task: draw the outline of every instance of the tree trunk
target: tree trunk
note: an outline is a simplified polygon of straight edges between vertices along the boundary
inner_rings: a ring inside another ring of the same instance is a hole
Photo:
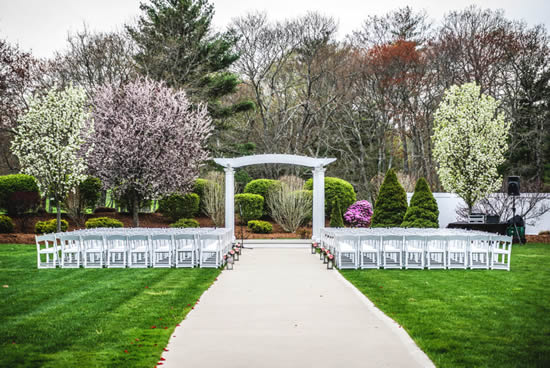
[[[134,195],[132,202],[132,206],[133,226],[135,227],[139,227],[139,200],[136,195],[135,197]]]
[[[61,216],[60,201],[59,196],[56,192],[55,200],[56,198],[57,214],[57,232],[60,233],[61,231]]]

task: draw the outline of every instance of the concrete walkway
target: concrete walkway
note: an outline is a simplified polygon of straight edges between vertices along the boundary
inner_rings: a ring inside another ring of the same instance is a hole
[[[243,258],[235,264],[235,270],[224,271],[217,282],[203,295],[199,303],[175,331],[164,356],[164,367],[301,367],[433,367],[432,363],[401,328],[377,309],[336,271],[328,271],[318,257],[309,253],[309,249],[245,249]]]

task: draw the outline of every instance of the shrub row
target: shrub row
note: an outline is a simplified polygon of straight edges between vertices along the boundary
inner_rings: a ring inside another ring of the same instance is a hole
[[[247,226],[250,231],[254,233],[271,233],[273,229],[271,223],[267,222],[268,221],[254,220],[250,220],[252,221],[248,221]]]
[[[1,215],[0,216],[0,233],[12,233],[14,230],[14,224],[12,220],[9,216]]]
[[[183,218],[170,225],[170,227],[175,228],[199,228],[200,224],[195,219],[187,218]]]
[[[36,210],[40,202],[40,197],[38,187],[35,178],[31,176],[23,174],[15,174],[11,175],[0,176],[0,208],[2,208],[11,216],[22,214],[30,210]]]
[[[35,233],[40,234],[44,234],[55,233],[57,230],[57,220],[55,219],[50,219],[52,220],[42,221],[38,221],[35,225]],[[61,231],[67,231],[69,225],[67,221],[63,219],[61,221]]]
[[[85,226],[87,229],[98,228],[120,228],[124,227],[123,223],[119,220],[108,217],[98,217],[96,218],[92,218],[86,221]]]

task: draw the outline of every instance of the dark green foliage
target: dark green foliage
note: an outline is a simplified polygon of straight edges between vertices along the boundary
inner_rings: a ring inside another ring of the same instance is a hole
[[[9,216],[1,215],[0,216],[0,233],[12,233],[14,229],[14,225],[12,220]]]
[[[101,196],[101,190],[102,184],[100,179],[95,177],[89,176],[79,185],[79,189],[80,197],[82,204],[82,208],[87,208],[94,209],[99,200]]]
[[[34,210],[39,204],[40,199],[38,187],[35,178],[31,176],[23,174],[15,174],[11,175],[0,176],[0,208],[5,209],[8,214],[12,216],[21,214],[26,212],[29,210]]]
[[[229,68],[240,56],[232,51],[238,37],[230,32],[222,33],[214,33],[211,24],[215,8],[206,0],[152,0],[139,6],[142,12],[135,27],[128,27],[129,33],[139,48],[135,58],[138,67],[142,73],[156,80],[165,81],[169,87],[185,90],[194,101],[207,101],[209,110],[214,119],[227,117],[244,109],[250,109],[249,103],[226,106],[220,103],[220,98],[235,92],[237,86],[240,82],[237,75],[230,72]]]
[[[38,221],[35,225],[35,233],[40,234],[44,234],[55,233],[57,230],[57,222],[56,218],[51,220],[45,221]],[[61,231],[67,231],[68,227],[68,223],[67,221],[62,219],[61,222]]]
[[[380,190],[375,205],[371,225],[371,227],[399,227],[403,221],[404,216],[407,210],[407,201],[405,191],[399,182],[393,169],[389,169],[380,188]]]
[[[256,220],[261,218],[263,214],[264,203],[264,199],[261,195],[249,193],[244,193],[235,195],[235,211],[241,216],[240,212],[238,211],[242,211],[241,223],[247,224],[251,220]]]
[[[175,228],[199,228],[200,226],[199,222],[194,219],[188,218],[183,218],[170,225],[170,227]]]
[[[348,207],[356,201],[356,195],[355,191],[350,183],[342,179],[333,177],[325,177],[325,216],[332,213],[332,204],[337,203],[340,205],[341,211],[345,211]],[[305,184],[304,189],[309,190],[313,190],[313,179],[308,179]]]
[[[330,227],[335,227],[339,228],[344,227],[344,223],[342,213],[342,211],[338,202],[332,204],[332,210],[330,216]]]
[[[252,221],[248,221],[248,225],[247,225],[249,230],[254,233],[263,233],[268,234],[266,233],[271,233],[273,229],[272,224],[266,221],[256,220],[250,220]]]
[[[107,207],[97,207],[94,211],[94,213],[105,213],[103,212],[115,213],[117,212],[115,208]]]
[[[429,187],[427,182],[424,178],[420,178],[416,183],[415,190],[401,226],[404,227],[427,228],[439,228],[438,218],[439,212],[437,203]]]
[[[267,179],[258,179],[248,182],[244,188],[244,193],[249,193],[256,194],[261,196],[265,199],[268,195],[271,190],[275,190],[279,188],[281,184],[279,180]],[[263,208],[264,214],[268,214],[269,210],[267,205],[267,201],[264,200],[264,206]]]
[[[243,190],[244,188],[252,179],[248,173],[244,170],[240,169],[235,172],[235,182],[238,186],[237,190],[238,192]]]
[[[99,217],[95,218],[92,218],[86,221],[85,226],[87,229],[96,228],[120,228],[124,227],[123,223],[120,221],[116,219],[108,217]]]
[[[175,221],[182,218],[191,218],[197,215],[199,211],[200,197],[195,193],[188,193],[184,195],[175,193],[163,198],[159,202],[159,212]]]
[[[204,213],[204,200],[205,188],[208,182],[208,180],[207,179],[197,178],[194,185],[193,192],[199,196],[199,209],[200,213]]]
[[[132,213],[133,209],[132,210],[132,205],[134,196],[130,193],[126,193],[121,196],[115,199],[115,204],[120,210],[120,212],[127,212]],[[152,200],[148,199],[140,199],[138,205],[138,212],[150,212],[152,204]]]

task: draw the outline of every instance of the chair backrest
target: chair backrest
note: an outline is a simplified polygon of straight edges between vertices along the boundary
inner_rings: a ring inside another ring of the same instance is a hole
[[[359,240],[360,247],[361,246],[368,246],[372,247],[379,248],[381,243],[381,236],[379,235],[360,235]]]
[[[385,248],[389,247],[396,248],[402,248],[403,246],[403,236],[399,235],[382,235],[382,247]]]
[[[426,238],[425,236],[417,235],[405,235],[404,240],[404,244],[406,247],[423,248],[425,248],[424,247],[426,243]]]
[[[497,248],[509,250],[511,249],[513,239],[509,236],[491,236],[492,245]]]
[[[36,243],[43,242],[55,242],[56,238],[54,234],[46,234],[42,235],[35,236]]]

